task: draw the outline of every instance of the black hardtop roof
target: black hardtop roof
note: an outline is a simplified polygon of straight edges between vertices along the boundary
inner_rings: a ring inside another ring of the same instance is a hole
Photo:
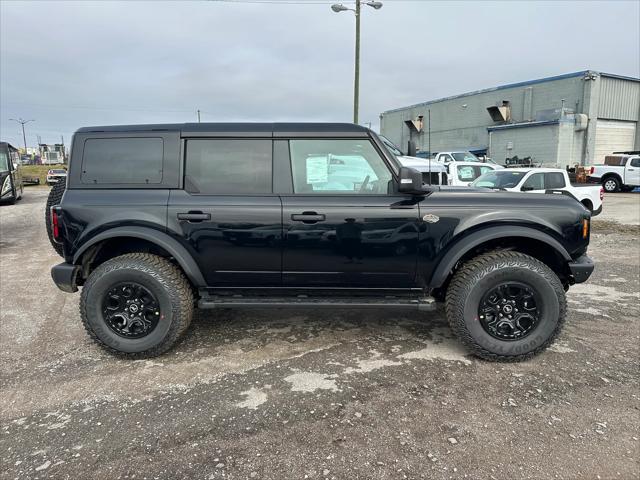
[[[6,146],[15,150],[17,150],[19,149],[15,147],[9,143],[8,142],[0,141],[0,146]]]
[[[78,129],[76,133],[134,133],[157,132],[179,132],[184,136],[205,136],[209,135],[220,136],[259,136],[266,137],[291,135],[296,136],[341,135],[367,136],[369,130],[365,127],[350,123],[237,123],[233,123],[191,123],[169,124],[122,125],[85,127]]]

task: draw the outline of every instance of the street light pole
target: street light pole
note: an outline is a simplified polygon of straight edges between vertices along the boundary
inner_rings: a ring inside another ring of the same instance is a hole
[[[330,7],[336,13],[349,10],[354,12],[356,21],[355,32],[355,54],[354,77],[354,88],[353,111],[353,123],[358,125],[359,117],[359,88],[360,66],[360,26],[361,4],[362,0],[355,0],[355,9],[349,8],[341,4],[335,4]],[[369,6],[377,10],[383,7],[383,3],[376,1],[365,1],[365,5]]]
[[[22,129],[24,146],[25,150],[25,155],[27,152],[27,147],[25,129],[24,124],[28,123],[36,120],[30,119],[32,120],[24,120],[21,118],[17,119],[9,119],[10,121],[14,121],[20,124],[21,124]]]
[[[361,2],[360,0],[356,0],[355,16],[356,18],[355,37],[355,56],[354,79],[354,90],[353,123],[358,125],[359,101],[359,87],[360,53],[360,24]]]

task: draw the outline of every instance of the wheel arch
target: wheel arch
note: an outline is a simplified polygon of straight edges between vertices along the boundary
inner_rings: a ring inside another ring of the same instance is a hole
[[[182,270],[194,287],[206,287],[206,282],[197,264],[185,247],[165,233],[149,228],[131,226],[133,227],[119,227],[105,231],[93,237],[81,246],[75,253],[73,257],[73,264],[82,265],[86,273],[88,267],[87,263],[91,263],[109,246],[131,244],[138,247],[142,245],[153,246],[156,251],[164,256],[172,257]],[[132,253],[140,248],[125,248],[117,250],[119,254]],[[116,255],[106,255],[100,263]]]
[[[619,181],[622,186],[623,183],[622,178],[618,173],[614,172],[609,172],[604,174],[601,178],[601,182],[599,183],[604,184],[605,181],[610,178],[614,178],[618,181]]]
[[[506,249],[534,255],[539,258],[560,276],[566,273],[566,264],[572,260],[570,255],[560,242],[548,234],[528,227],[510,226],[497,226],[475,232],[460,239],[450,247],[438,263],[428,283],[431,288],[442,288],[447,284],[459,263],[482,252],[497,249]]]

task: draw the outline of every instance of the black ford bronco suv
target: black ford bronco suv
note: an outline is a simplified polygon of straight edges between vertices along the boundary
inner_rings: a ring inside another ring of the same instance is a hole
[[[421,173],[402,166],[375,133],[358,125],[286,123],[262,124],[186,124],[94,127],[80,129],[74,134],[67,183],[54,186],[46,210],[50,238],[65,262],[51,268],[54,281],[63,292],[75,292],[81,285],[80,312],[86,330],[97,343],[111,352],[134,358],[155,356],[171,348],[189,326],[194,308],[259,307],[292,307],[410,308],[430,312],[443,300],[449,325],[471,352],[485,359],[504,361],[524,360],[544,350],[559,333],[566,317],[565,291],[576,282],[585,282],[595,267],[586,255],[589,239],[590,213],[579,202],[565,196],[492,192],[425,185]]]

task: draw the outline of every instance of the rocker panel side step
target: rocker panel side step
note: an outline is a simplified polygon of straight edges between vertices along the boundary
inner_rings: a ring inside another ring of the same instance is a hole
[[[252,297],[236,295],[228,296],[204,295],[198,302],[198,308],[203,309],[228,308],[349,308],[363,309],[368,308],[413,309],[424,311],[432,311],[436,309],[436,300],[432,297],[365,297],[361,296],[355,297],[315,297],[302,295],[285,297]]]

